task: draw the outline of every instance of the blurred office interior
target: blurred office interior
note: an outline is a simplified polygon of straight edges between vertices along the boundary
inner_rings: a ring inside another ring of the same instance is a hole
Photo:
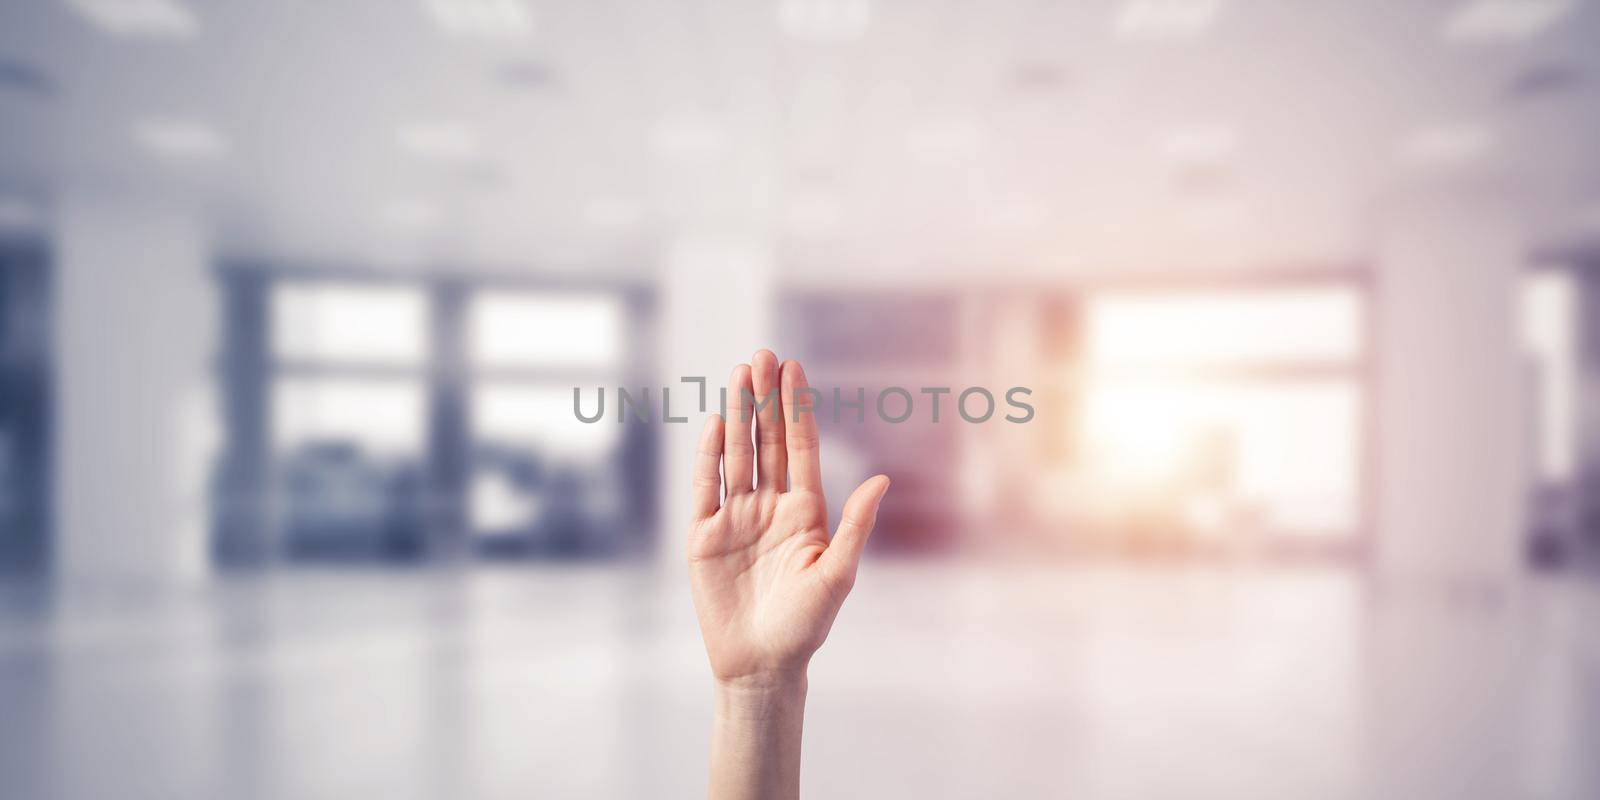
[[[825,477],[833,501],[875,471],[895,480],[854,596],[814,667],[804,784],[819,796],[1591,798],[1600,791],[1600,207],[1600,6],[1583,0],[904,2],[897,0],[337,0],[0,0],[0,795],[23,797],[673,797],[700,794],[710,692],[680,564],[687,467],[701,419],[693,376],[715,388],[760,346],[803,361],[814,385],[866,393],[865,420],[822,406]],[[576,419],[601,388],[669,390],[686,423]],[[968,387],[1030,389],[1032,420],[964,422],[951,405]],[[877,419],[871,401],[893,385],[910,389],[917,410],[904,425]],[[949,387],[937,423],[922,387]]]

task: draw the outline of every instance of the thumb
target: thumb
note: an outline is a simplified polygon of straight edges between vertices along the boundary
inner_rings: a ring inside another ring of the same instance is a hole
[[[862,552],[873,529],[881,502],[890,485],[890,479],[885,475],[877,475],[864,482],[849,496],[843,507],[840,525],[823,556],[828,569],[836,578],[853,580]]]

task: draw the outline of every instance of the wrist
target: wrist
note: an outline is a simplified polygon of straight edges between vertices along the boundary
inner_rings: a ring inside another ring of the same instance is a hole
[[[798,798],[800,755],[802,741],[806,679],[802,670],[777,674],[766,673],[718,678],[715,687],[715,718],[712,726],[710,796],[717,798],[768,798],[790,800]]]
[[[780,719],[803,710],[808,684],[804,669],[795,672],[719,678],[716,683],[716,713],[719,718],[752,721],[767,721]]]

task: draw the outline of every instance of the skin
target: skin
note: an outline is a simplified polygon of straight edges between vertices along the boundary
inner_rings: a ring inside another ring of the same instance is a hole
[[[845,502],[840,527],[830,538],[822,489],[817,428],[809,397],[795,391],[809,385],[798,361],[779,364],[772,351],[762,350],[749,363],[736,366],[729,380],[727,421],[717,414],[708,418],[697,450],[693,481],[693,518],[686,550],[693,597],[716,686],[716,707],[711,745],[710,797],[719,800],[798,798],[802,721],[810,657],[823,643],[856,577],[857,567],[890,480],[881,474],[862,483]],[[753,407],[779,387],[779,398],[757,412]]]

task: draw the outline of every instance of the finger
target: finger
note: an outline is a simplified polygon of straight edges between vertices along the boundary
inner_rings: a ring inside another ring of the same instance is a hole
[[[833,577],[846,582],[853,582],[862,552],[873,529],[881,502],[890,484],[890,479],[884,475],[877,475],[862,483],[850,496],[843,507],[841,524],[823,554],[822,560]]]
[[[729,496],[752,491],[753,451],[751,440],[752,415],[748,398],[753,391],[750,365],[740,364],[732,371],[727,389],[727,416],[724,426],[723,468],[725,489]]]
[[[752,360],[752,380],[757,408],[756,431],[757,487],[781,492],[787,489],[787,457],[785,449],[785,427],[781,402],[779,398],[779,364],[774,354],[769,350],[764,349],[757,352]]]
[[[700,521],[714,515],[720,506],[721,483],[719,470],[723,446],[723,418],[713,413],[707,420],[698,443],[692,478],[692,504],[693,520]]]
[[[799,362],[791,360],[783,363],[781,380],[784,422],[786,426],[786,448],[792,488],[813,491],[820,494],[822,490],[820,470],[818,429],[815,417],[815,403],[806,376]]]

